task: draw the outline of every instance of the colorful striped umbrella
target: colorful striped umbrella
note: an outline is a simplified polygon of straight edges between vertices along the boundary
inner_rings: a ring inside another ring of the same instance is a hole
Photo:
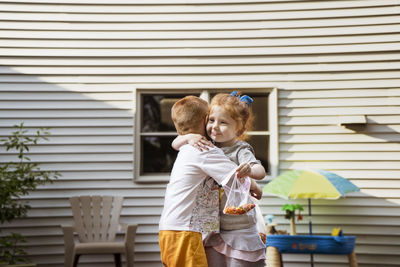
[[[355,185],[346,179],[332,172],[323,170],[309,169],[303,170],[292,170],[284,172],[269,183],[263,187],[263,192],[268,193],[287,199],[308,199],[309,213],[310,220],[309,223],[309,230],[311,236],[312,234],[311,207],[311,199],[337,199],[351,192],[359,191],[360,189]],[[311,253],[311,266],[314,266],[313,256]]]
[[[263,192],[268,193],[287,199],[308,199],[309,213],[310,218],[309,227],[310,234],[312,234],[311,209],[311,199],[337,199],[351,192],[359,191],[360,189],[355,185],[346,179],[332,172],[323,170],[309,169],[303,170],[292,170],[284,172],[269,183],[263,187]]]
[[[337,199],[351,192],[359,191],[358,187],[346,179],[332,172],[321,170],[307,169],[305,170],[293,170],[284,172],[269,183],[263,188],[263,192],[273,194],[288,199]]]

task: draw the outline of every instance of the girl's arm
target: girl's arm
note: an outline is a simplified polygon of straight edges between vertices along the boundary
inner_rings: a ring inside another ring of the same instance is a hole
[[[256,163],[251,166],[251,172],[249,176],[250,177],[257,180],[263,180],[266,174],[264,167],[260,164]]]
[[[251,181],[250,190],[250,194],[257,199],[260,200],[262,196],[262,190],[260,186],[254,181],[256,180],[250,179]]]
[[[256,163],[252,164],[247,163],[243,163],[238,167],[237,171],[236,171],[239,178],[245,177],[247,176],[253,179],[258,180],[262,180],[265,176],[266,175],[264,167],[260,164]]]
[[[184,144],[189,144],[201,151],[210,149],[207,147],[213,147],[213,144],[209,141],[203,136],[199,134],[187,134],[185,135],[179,135],[174,139],[172,143],[172,147],[176,150],[179,150],[181,146],[186,145]]]

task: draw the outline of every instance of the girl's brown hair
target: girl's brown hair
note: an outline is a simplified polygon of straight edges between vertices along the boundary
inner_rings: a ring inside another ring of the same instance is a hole
[[[214,106],[220,106],[230,114],[231,118],[235,120],[237,124],[236,134],[239,140],[245,140],[249,137],[244,132],[251,130],[254,117],[250,108],[246,102],[240,100],[239,96],[233,96],[229,94],[221,93],[216,95],[212,98],[209,110],[210,110],[210,114]]]

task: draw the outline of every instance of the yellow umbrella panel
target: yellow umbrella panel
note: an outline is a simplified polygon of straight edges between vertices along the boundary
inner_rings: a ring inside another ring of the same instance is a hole
[[[300,173],[300,174],[294,182],[288,194],[288,198],[295,199],[305,199],[309,198],[318,199],[324,198],[325,199],[337,199],[341,196],[340,192],[336,189],[330,181],[324,178],[321,178],[321,174],[311,171],[304,171]]]

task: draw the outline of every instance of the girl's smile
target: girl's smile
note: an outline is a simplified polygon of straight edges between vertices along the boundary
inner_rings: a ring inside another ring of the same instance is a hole
[[[211,111],[209,117],[206,127],[207,135],[219,146],[225,147],[226,146],[231,146],[236,143],[237,139],[236,130],[237,124],[235,120],[223,108],[219,106],[214,106]]]

